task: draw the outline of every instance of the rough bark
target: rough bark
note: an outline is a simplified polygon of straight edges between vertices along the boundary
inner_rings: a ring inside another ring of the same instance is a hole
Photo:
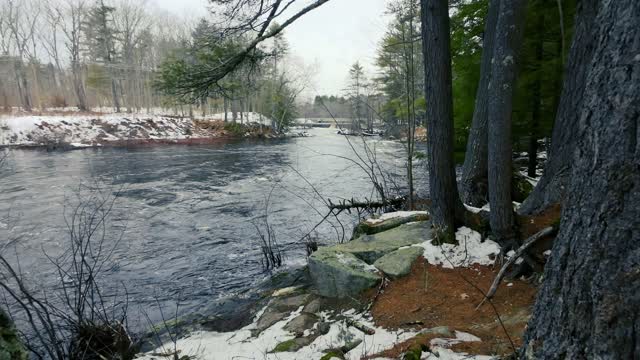
[[[111,85],[111,89],[113,101],[114,106],[116,110],[116,113],[119,113],[121,111],[120,107],[120,103],[117,90],[117,86],[115,78],[112,77],[114,76],[112,73]]]
[[[480,79],[477,91],[471,129],[469,135],[463,168],[462,178],[459,184],[460,194],[462,201],[468,204],[479,207],[487,202],[487,192],[488,188],[487,169],[488,154],[487,133],[488,89],[491,76],[491,61],[493,56],[494,40],[500,4],[500,0],[490,0],[485,26],[481,67]]]
[[[19,95],[22,106],[25,111],[30,112],[32,111],[32,106],[31,97],[29,91],[29,86],[26,73],[21,59],[16,60],[14,65],[16,81]]]
[[[540,213],[552,205],[563,202],[571,168],[572,156],[575,150],[577,125],[579,114],[576,110],[582,108],[583,94],[587,78],[583,63],[592,57],[594,47],[593,38],[595,11],[598,1],[579,1],[577,5],[577,14],[572,45],[569,54],[560,102],[557,112],[551,139],[551,147],[548,152],[548,158],[543,175],[535,189],[517,211],[523,215],[531,215]]]
[[[86,94],[82,77],[81,68],[79,64],[75,63],[72,66],[72,73],[74,90],[78,101],[78,108],[82,111],[87,111],[88,109],[86,98]]]
[[[489,197],[491,209],[490,220],[492,231],[497,240],[505,246],[515,238],[513,209],[511,193],[512,179],[512,141],[511,137],[513,100],[515,89],[517,67],[519,58],[518,53],[522,42],[527,0],[501,0],[496,31],[494,54],[492,62],[491,81],[489,89],[488,114],[488,165]]]
[[[453,154],[454,140],[452,88],[449,28],[448,0],[421,0],[422,14],[422,34],[425,76],[425,95],[427,106],[426,114],[428,139],[427,145],[430,194],[433,205],[431,211],[433,218],[433,222],[439,233],[442,241],[453,241],[454,237],[456,213],[462,206],[456,184],[455,166]]]
[[[635,359],[640,352],[640,134],[638,130],[640,109],[640,4],[637,0],[600,1],[590,40],[595,47],[592,58],[573,65],[583,67],[587,79],[581,106],[572,110],[579,116],[576,132],[572,135],[576,138],[576,150],[571,160],[573,164],[559,234],[555,241],[550,260],[545,269],[545,280],[538,296],[525,338],[526,346],[521,356],[549,359]],[[564,96],[576,96],[565,91]]]

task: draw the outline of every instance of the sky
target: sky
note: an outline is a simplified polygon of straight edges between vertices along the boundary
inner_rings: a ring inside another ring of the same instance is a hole
[[[370,76],[375,74],[374,61],[377,46],[385,32],[388,18],[385,14],[387,0],[332,0],[307,14],[288,27],[285,34],[290,46],[291,54],[303,61],[306,66],[312,66],[315,72],[308,94],[343,95],[349,68],[358,60]],[[205,16],[207,0],[151,0],[159,7],[180,15],[191,17]]]

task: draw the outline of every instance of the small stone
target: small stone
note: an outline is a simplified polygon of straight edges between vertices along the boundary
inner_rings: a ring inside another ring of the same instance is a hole
[[[297,337],[303,336],[306,330],[312,329],[313,327],[319,320],[317,316],[312,314],[307,313],[303,313],[293,319],[283,327],[283,329],[292,333]]]
[[[320,322],[317,324],[317,328],[319,332],[321,335],[325,335],[330,331],[331,325],[330,323],[324,322]]]
[[[322,304],[320,300],[316,298],[310,302],[303,308],[303,312],[308,313],[316,314],[320,312],[322,307]]]

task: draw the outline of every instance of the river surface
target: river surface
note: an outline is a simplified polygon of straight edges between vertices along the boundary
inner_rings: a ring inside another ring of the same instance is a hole
[[[345,138],[328,129],[312,129],[310,137],[292,139],[237,141],[204,146],[159,146],[155,147],[87,149],[68,152],[50,152],[27,150],[11,150],[0,172],[0,231],[4,241],[16,239],[10,247],[3,244],[4,255],[16,259],[26,279],[51,295],[59,290],[61,281],[47,257],[58,257],[69,245],[68,223],[80,192],[85,197],[99,189],[102,195],[119,194],[107,223],[105,243],[115,249],[101,279],[109,296],[122,295],[122,286],[126,287],[130,309],[145,309],[153,322],[158,320],[158,307],[173,308],[180,302],[180,312],[199,312],[213,300],[247,290],[271,274],[262,268],[257,226],[265,231],[265,213],[285,256],[285,268],[305,264],[304,244],[299,241],[328,211],[320,199],[369,198],[375,196],[368,175],[346,158],[357,159],[352,148]],[[367,140],[382,165],[400,187],[405,187],[404,144],[383,140]],[[342,234],[342,228],[334,221],[335,228],[326,223],[313,233],[321,243],[335,243]],[[354,216],[346,214],[341,217],[347,239],[356,220]],[[426,183],[422,164],[416,167],[416,184]],[[362,157],[366,157],[358,138],[349,138]]]

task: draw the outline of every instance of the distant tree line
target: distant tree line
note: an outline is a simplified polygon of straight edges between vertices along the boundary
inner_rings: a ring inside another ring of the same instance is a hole
[[[0,73],[3,80],[0,84],[0,106],[7,111],[12,107],[19,107],[26,111],[43,108],[77,106],[81,111],[96,107],[111,107],[115,110],[137,111],[163,105],[166,99],[153,88],[153,78],[164,58],[189,37],[189,21],[150,8],[145,1],[117,0],[111,2],[82,0],[0,0]]]

